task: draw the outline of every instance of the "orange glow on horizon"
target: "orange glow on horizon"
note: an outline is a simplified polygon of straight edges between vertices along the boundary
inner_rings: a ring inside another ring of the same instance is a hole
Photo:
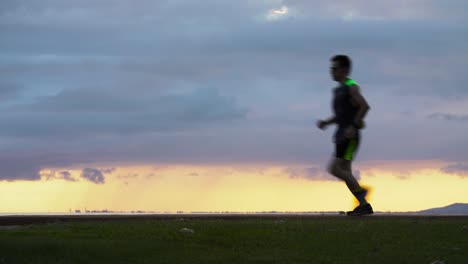
[[[77,209],[124,211],[138,210],[163,212],[224,211],[251,212],[262,211],[282,211],[286,212],[309,211],[344,211],[352,209],[356,202],[344,183],[336,180],[325,181],[311,180],[301,176],[292,178],[285,169],[292,166],[266,165],[259,166],[195,165],[179,165],[147,166],[126,165],[115,169],[112,173],[103,173],[106,179],[104,184],[95,184],[80,177],[80,168],[66,169],[76,181],[71,181],[43,176],[40,181],[0,182],[0,212],[66,212]],[[444,173],[437,169],[445,163],[424,161],[418,162],[396,161],[388,162],[359,164],[355,166],[360,172],[362,185],[370,188],[369,199],[376,211],[413,211],[442,206],[457,202],[468,202],[468,182],[465,178]],[[51,169],[40,171],[44,175],[50,175]],[[301,166],[307,168],[311,164]],[[109,166],[96,167],[104,168]]]

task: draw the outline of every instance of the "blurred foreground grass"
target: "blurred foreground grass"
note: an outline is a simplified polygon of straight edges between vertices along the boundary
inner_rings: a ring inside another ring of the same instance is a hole
[[[0,229],[0,263],[201,263],[412,263],[431,263],[438,260],[448,263],[468,263],[468,217],[370,217],[352,218],[344,216],[334,217],[296,218],[276,218],[272,219],[252,218],[227,220],[219,219],[157,219],[52,223],[48,224],[24,226]],[[192,229],[193,233],[179,231],[183,228]]]

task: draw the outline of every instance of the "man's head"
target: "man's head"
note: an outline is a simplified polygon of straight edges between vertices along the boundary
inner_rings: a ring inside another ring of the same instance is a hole
[[[336,55],[330,59],[331,63],[330,71],[332,76],[333,80],[337,81],[341,81],[345,79],[351,72],[351,60],[348,56],[344,55]]]

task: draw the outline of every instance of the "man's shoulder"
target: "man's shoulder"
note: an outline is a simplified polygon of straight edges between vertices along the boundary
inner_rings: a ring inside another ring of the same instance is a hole
[[[360,88],[358,84],[353,84],[349,86],[348,85],[350,93],[360,93]]]

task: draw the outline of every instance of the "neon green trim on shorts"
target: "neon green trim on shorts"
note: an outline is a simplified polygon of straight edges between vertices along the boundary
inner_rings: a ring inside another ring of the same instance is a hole
[[[356,143],[357,143],[355,139],[352,139],[348,145],[345,152],[344,159],[347,160],[351,161],[353,159],[353,155],[356,149]]]
[[[349,86],[353,85],[357,85],[357,82],[356,81],[352,79],[349,79],[345,81],[345,85]]]

